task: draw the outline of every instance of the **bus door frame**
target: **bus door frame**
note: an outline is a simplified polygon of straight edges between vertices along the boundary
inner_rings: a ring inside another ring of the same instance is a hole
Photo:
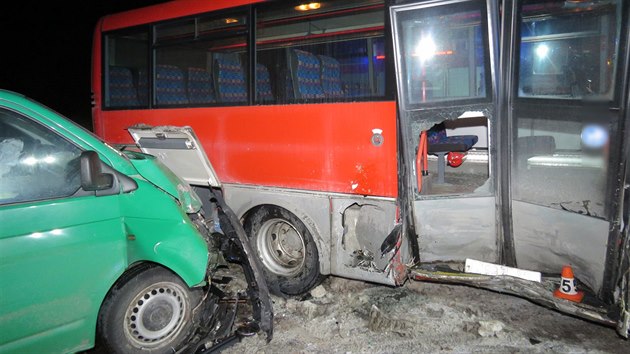
[[[396,76],[398,87],[398,104],[400,179],[401,189],[399,193],[407,232],[409,238],[418,237],[420,256],[416,261],[425,262],[438,262],[447,259],[437,259],[442,255],[454,261],[463,263],[465,259],[461,245],[468,243],[476,249],[475,255],[482,260],[492,262],[503,262],[503,246],[499,199],[499,170],[495,167],[499,152],[490,144],[488,151],[488,170],[490,189],[488,193],[472,194],[424,196],[416,197],[416,186],[420,187],[425,161],[414,163],[414,157],[423,158],[423,145],[413,140],[420,136],[417,131],[410,132],[413,123],[426,131],[432,124],[439,123],[432,117],[441,117],[451,119],[482,116],[488,119],[489,142],[496,142],[498,137],[496,133],[500,123],[496,118],[499,112],[497,108],[498,58],[498,6],[495,1],[455,0],[440,0],[391,3],[390,17],[396,62]],[[451,6],[455,8],[460,5],[474,7],[477,2],[482,8],[480,12],[482,19],[482,34],[489,45],[484,55],[485,74],[489,82],[486,86],[489,94],[485,97],[459,101],[455,100],[430,102],[421,108],[418,104],[409,109],[412,105],[405,102],[403,84],[404,68],[401,39],[403,35],[398,27],[404,13],[427,8],[432,10],[444,6]],[[419,144],[418,154],[411,154]],[[468,236],[461,238],[466,228]],[[462,243],[456,245],[458,237]]]

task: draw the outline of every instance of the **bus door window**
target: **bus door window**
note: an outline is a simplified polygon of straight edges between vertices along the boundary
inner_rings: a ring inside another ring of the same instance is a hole
[[[461,118],[454,120],[447,120],[436,124],[427,131],[428,176],[424,177],[424,182],[419,191],[421,195],[436,195],[474,193],[490,194],[491,190],[489,184],[489,133],[488,118],[481,116],[468,118]]]
[[[606,201],[609,123],[607,121],[606,108],[603,112],[594,107],[613,98],[615,60],[617,56],[618,28],[615,2],[605,2],[592,9],[576,5],[572,8],[567,8],[564,2],[525,1],[523,8],[517,94],[521,99],[517,105],[515,152],[513,166],[514,183],[513,192],[515,199],[563,210],[568,210],[600,218],[606,217]],[[553,109],[553,102],[560,104],[564,107]],[[542,110],[540,103],[551,106]]]
[[[616,50],[616,17],[608,10],[614,6],[611,1],[597,7],[603,11],[608,12],[601,15],[585,11],[587,7],[576,4],[570,8],[566,7],[563,14],[561,2],[546,3],[539,1],[528,1],[523,8],[530,16],[523,18],[520,28],[521,32],[519,79],[518,92],[519,97],[535,98],[578,99],[589,96],[599,96],[603,98],[610,98],[613,76],[614,55]],[[544,15],[545,11],[554,11],[553,15],[538,16],[537,13]]]
[[[384,5],[354,0],[322,3],[320,8],[305,11],[299,7],[280,5],[261,6],[257,13],[257,64],[267,69],[270,78],[269,85],[273,92],[274,100],[260,103],[284,103],[331,102],[348,100],[385,98],[385,56],[383,32],[384,22]]]
[[[411,11],[401,16],[402,20],[398,25],[402,48],[401,65],[404,85],[401,99],[405,110],[416,111],[410,115],[413,144],[416,149],[412,161],[416,160],[417,191],[419,196],[469,194],[491,194],[489,153],[490,129],[489,113],[470,105],[470,112],[462,116],[462,108],[450,110],[442,108],[452,101],[459,105],[464,105],[487,101],[490,96],[490,90],[486,90],[489,80],[485,46],[483,36],[481,11],[461,7],[457,13],[442,12],[438,9],[426,9]],[[429,113],[435,107],[440,107],[440,113]]]

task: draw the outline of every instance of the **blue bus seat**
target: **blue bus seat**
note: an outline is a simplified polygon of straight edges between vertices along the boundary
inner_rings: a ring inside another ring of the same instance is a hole
[[[193,67],[189,67],[187,71],[187,91],[189,102],[193,104],[214,103],[215,101],[214,84],[211,74],[203,68]]]
[[[323,99],[325,97],[321,82],[320,63],[316,56],[306,51],[295,49],[291,49],[290,62],[292,85],[293,83],[294,97],[297,99]]]
[[[257,98],[258,102],[269,102],[274,100],[271,84],[270,75],[267,67],[262,64],[258,63],[256,66],[256,82]]]
[[[344,91],[342,88],[342,84],[340,67],[340,63],[334,58],[322,55],[318,55],[321,65],[321,81],[323,90],[326,98],[340,98],[344,97]]]
[[[220,101],[230,103],[243,103],[247,102],[247,83],[246,83],[244,70],[238,58],[226,55],[215,59],[215,74],[216,90]]]
[[[126,67],[116,66],[111,66],[109,69],[109,80],[108,84],[109,92],[109,107],[129,107],[138,106],[139,104],[136,87],[134,86],[132,73],[130,69]]]
[[[156,94],[156,103],[159,105],[163,105],[184,104],[188,103],[188,99],[186,95],[184,81],[183,71],[176,66],[170,65],[156,65],[156,80],[155,84]]]

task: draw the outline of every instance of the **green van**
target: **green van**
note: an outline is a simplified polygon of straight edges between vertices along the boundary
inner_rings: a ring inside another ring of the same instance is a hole
[[[262,330],[271,338],[272,311],[266,287],[247,243],[240,242],[245,236],[240,225],[217,193],[203,202],[190,186],[152,156],[132,151],[119,151],[104,143],[91,133],[49,109],[19,94],[0,89],[0,353],[65,353],[90,349],[97,341],[109,352],[134,353],[154,353],[203,350],[238,335],[238,325],[254,331]],[[251,319],[234,319],[237,310],[220,303],[250,303]],[[245,290],[230,288],[226,280],[245,276]],[[214,208],[206,217],[202,205]],[[238,301],[226,301],[222,298],[235,296]]]

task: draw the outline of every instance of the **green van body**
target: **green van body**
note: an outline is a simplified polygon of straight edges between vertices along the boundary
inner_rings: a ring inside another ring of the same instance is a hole
[[[16,115],[34,122],[71,143],[83,151],[95,151],[103,164],[116,171],[115,176],[125,176],[137,186],[127,190],[123,188],[109,193],[79,191],[69,196],[30,201],[13,202],[1,193],[13,181],[0,176],[0,201],[0,353],[27,353],[75,352],[93,347],[99,310],[109,290],[131,268],[142,263],[151,262],[173,271],[190,287],[204,285],[209,259],[209,249],[205,240],[187,214],[200,210],[201,203],[189,186],[151,156],[135,152],[120,152],[107,145],[92,134],[53,111],[19,94],[0,90],[0,114]],[[0,143],[4,139],[0,130]]]

